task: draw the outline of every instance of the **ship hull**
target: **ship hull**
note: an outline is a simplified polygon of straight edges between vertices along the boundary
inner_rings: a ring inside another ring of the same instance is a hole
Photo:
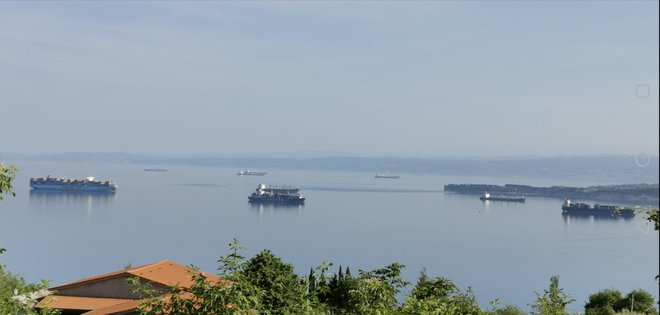
[[[304,204],[305,198],[301,197],[297,198],[291,198],[279,196],[270,196],[266,197],[260,196],[251,196],[247,198],[250,203],[263,204],[283,204],[296,205],[300,205]]]
[[[61,190],[82,191],[95,191],[112,192],[116,191],[116,186],[104,186],[82,185],[72,185],[50,184],[32,184],[29,186],[33,189],[46,190],[58,190],[63,191]]]
[[[251,172],[241,172],[237,173],[237,175],[244,176],[264,176],[268,173],[266,172],[255,172],[249,171]]]
[[[498,201],[515,202],[519,202],[523,203],[525,202],[525,198],[523,197],[482,197],[484,196],[480,197],[480,200],[485,201]]]
[[[575,215],[590,216],[615,217],[631,218],[635,216],[635,213],[633,209],[626,208],[622,209],[599,209],[580,207],[563,206],[562,209],[563,214]]]

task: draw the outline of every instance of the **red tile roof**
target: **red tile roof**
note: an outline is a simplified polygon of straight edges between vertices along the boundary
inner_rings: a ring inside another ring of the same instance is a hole
[[[131,276],[143,278],[152,282],[168,286],[178,285],[183,288],[190,289],[193,283],[192,275],[195,270],[190,267],[177,264],[168,260],[164,260],[160,262],[123,270],[86,278],[73,282],[50,288],[52,290],[59,290],[70,287],[97,281],[122,276]],[[207,279],[213,283],[221,281],[217,276],[203,272],[201,272]]]
[[[50,290],[56,291],[77,286],[119,277],[138,277],[147,281],[167,286],[178,286],[185,289],[190,289],[194,283],[193,275],[198,272],[193,268],[174,263],[168,260],[155,263],[90,277],[50,288]],[[143,300],[137,299],[104,298],[77,296],[64,296],[55,294],[47,297],[38,302],[35,308],[42,308],[47,307],[52,309],[69,310],[89,310],[85,315],[95,315],[124,314],[136,309]],[[222,280],[214,275],[202,272],[200,273],[212,283],[218,283]],[[181,295],[188,296],[184,291]],[[168,297],[161,297],[167,300]]]
[[[74,296],[65,296],[51,295],[41,300],[38,304],[37,308],[42,308],[47,307],[53,309],[83,310],[91,310],[122,304],[128,302],[134,301],[136,300],[126,299],[102,298],[98,298]]]
[[[142,300],[130,300],[130,301],[115,305],[101,308],[98,308],[88,312],[82,314],[84,315],[111,315],[124,314],[129,313],[138,308]]]

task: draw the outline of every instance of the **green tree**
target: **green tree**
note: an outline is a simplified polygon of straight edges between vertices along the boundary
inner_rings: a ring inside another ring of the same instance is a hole
[[[506,306],[500,308],[496,308],[488,313],[490,315],[526,315],[526,313],[524,312],[519,308],[513,305],[504,305]]]
[[[652,295],[648,292],[644,290],[638,289],[640,290],[634,290],[630,292],[625,296],[615,303],[614,308],[618,311],[628,311],[640,314],[659,314],[654,307],[654,299]]]
[[[393,263],[384,267],[368,271],[359,270],[359,276],[355,285],[355,289],[349,291],[349,302],[351,313],[356,314],[389,314],[393,313],[397,305],[396,295],[408,284],[401,276],[402,270],[406,267],[398,263]]]
[[[451,295],[459,291],[457,286],[449,279],[439,277],[434,279],[429,278],[425,269],[422,269],[417,283],[412,291],[412,297],[419,299],[434,298],[446,300]]]
[[[26,283],[24,279],[7,271],[3,265],[0,265],[0,314],[35,315],[39,314],[46,315],[59,314],[59,312],[49,309],[44,309],[39,313],[33,308],[39,299],[52,293],[45,288],[49,285],[45,280],[38,284],[34,284]]]
[[[589,296],[589,300],[585,306],[585,315],[610,315],[616,313],[615,306],[618,301],[622,299],[621,293],[617,290],[609,289],[605,289],[607,290],[602,290]]]
[[[647,211],[648,218],[647,216],[647,219],[648,221],[654,224],[654,228],[657,232],[660,228],[659,215],[659,213],[658,209],[651,209]]]
[[[537,298],[535,303],[531,305],[532,310],[532,314],[543,315],[561,315],[568,314],[566,310],[567,305],[575,301],[567,294],[564,291],[559,285],[559,276],[551,276],[549,289],[545,290],[543,294],[537,294]]]
[[[261,298],[261,310],[270,314],[302,314],[309,311],[311,306],[307,297],[307,285],[305,281],[297,276],[293,271],[294,267],[290,264],[284,263],[280,258],[275,256],[270,250],[263,250],[248,261],[242,273],[246,280],[262,291]]]
[[[16,171],[18,170],[14,167],[7,167],[0,161],[0,200],[4,200],[4,195],[7,194],[12,196],[16,196],[12,189],[12,183],[15,178]],[[4,253],[6,250],[0,247],[0,254]]]
[[[331,277],[327,277],[322,273],[327,272],[327,269],[317,276],[311,269],[310,272],[310,286],[311,298],[313,298],[324,305],[324,308],[333,313],[345,313],[350,307],[349,298],[350,292],[358,289],[358,280],[352,277],[349,268],[343,273],[341,265],[339,268],[339,272]],[[315,280],[318,279],[325,279],[321,281]]]
[[[401,314],[408,314],[457,315],[465,315],[486,314],[479,306],[470,288],[465,292],[461,292],[455,284],[447,278],[437,277],[430,280],[424,268],[420,273],[417,283],[401,308]]]
[[[4,164],[0,162],[0,200],[3,200],[4,196],[2,195],[7,194],[15,197],[15,193],[12,190],[12,183],[15,178],[16,173],[18,170],[14,167],[8,167],[4,166]]]

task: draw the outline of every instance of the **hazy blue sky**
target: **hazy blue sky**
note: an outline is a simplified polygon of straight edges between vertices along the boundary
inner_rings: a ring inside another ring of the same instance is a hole
[[[0,153],[121,152],[152,154],[260,155],[287,152],[319,152],[323,154],[416,156],[640,153],[658,154],[659,121],[658,116],[658,2],[589,1],[495,2],[406,1],[326,2],[301,1],[197,2],[152,1],[138,2],[4,2],[0,2],[0,133],[3,137]]]

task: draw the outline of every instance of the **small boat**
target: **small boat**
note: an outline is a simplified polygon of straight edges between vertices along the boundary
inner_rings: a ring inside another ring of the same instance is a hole
[[[516,202],[525,202],[525,197],[511,196],[493,196],[489,193],[485,192],[480,198],[480,200],[485,201],[497,201]]]
[[[400,176],[388,174],[389,173],[378,173],[373,177],[377,178],[386,179],[396,179],[400,178]]]
[[[267,174],[267,172],[258,171],[244,170],[245,171],[240,171],[236,174],[243,176],[243,175],[250,176],[263,176]]]
[[[301,196],[299,188],[290,186],[267,186],[260,183],[255,192],[254,192],[248,197],[249,203],[259,203],[282,204],[295,204],[299,205],[304,204],[305,198]]]

